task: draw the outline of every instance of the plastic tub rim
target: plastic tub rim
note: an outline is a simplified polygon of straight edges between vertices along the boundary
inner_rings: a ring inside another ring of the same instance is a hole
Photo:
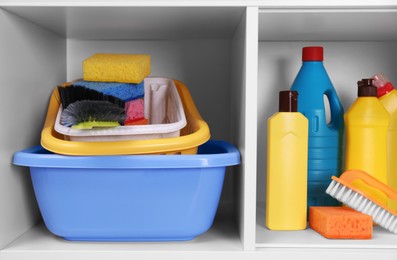
[[[13,160],[13,164],[21,166],[48,168],[108,169],[143,169],[200,168],[223,167],[237,165],[240,163],[240,154],[237,148],[233,145],[225,141],[211,140],[201,146],[206,147],[222,148],[224,152],[205,154],[179,155],[116,155],[94,156],[72,156],[49,153],[40,154],[38,159],[37,153],[46,149],[39,145],[25,149],[14,154]]]

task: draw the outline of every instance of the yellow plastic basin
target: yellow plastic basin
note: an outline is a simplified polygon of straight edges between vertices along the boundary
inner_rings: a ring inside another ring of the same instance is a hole
[[[186,86],[180,81],[174,80],[176,86],[179,94],[182,101],[187,121],[187,125],[181,130],[181,136],[177,137],[145,140],[112,141],[108,142],[79,142],[66,140],[65,136],[56,132],[54,128],[56,117],[60,104],[60,98],[57,89],[53,90],[44,126],[41,135],[41,145],[46,149],[55,153],[67,155],[111,155],[144,154],[193,154],[197,153],[197,147],[209,140],[210,136],[209,128],[207,124],[201,117]]]

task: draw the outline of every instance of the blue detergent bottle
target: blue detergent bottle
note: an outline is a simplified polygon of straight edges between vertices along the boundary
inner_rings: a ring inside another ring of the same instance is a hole
[[[340,203],[326,194],[325,191],[331,181],[331,176],[339,176],[342,169],[342,156],[344,125],[344,110],[331,81],[323,65],[323,47],[315,46],[303,47],[302,54],[302,66],[290,90],[298,91],[300,101],[298,105],[298,111],[305,115],[309,121],[308,162],[308,210],[310,206],[333,206],[340,205]],[[324,94],[328,99],[331,113],[330,122],[327,122],[324,100]]]

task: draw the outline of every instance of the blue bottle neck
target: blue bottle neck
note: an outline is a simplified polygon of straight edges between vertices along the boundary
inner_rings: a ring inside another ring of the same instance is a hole
[[[303,61],[302,64],[302,66],[319,66],[324,67],[323,62],[321,61]]]

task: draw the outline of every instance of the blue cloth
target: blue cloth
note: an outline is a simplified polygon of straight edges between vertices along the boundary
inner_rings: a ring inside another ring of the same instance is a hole
[[[97,91],[104,94],[113,96],[118,98],[124,101],[128,101],[144,97],[144,81],[138,84],[127,83],[107,82],[97,82],[83,81],[79,81],[72,84],[72,86],[80,86]]]

